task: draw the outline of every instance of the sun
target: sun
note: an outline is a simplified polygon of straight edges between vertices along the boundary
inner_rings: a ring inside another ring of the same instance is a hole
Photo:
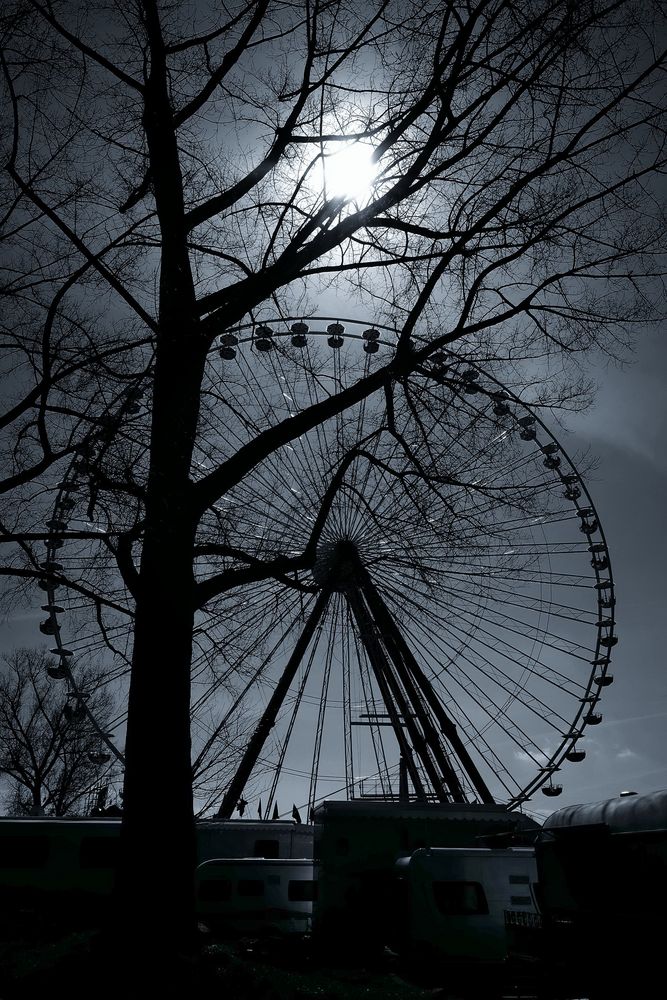
[[[373,159],[373,146],[359,142],[350,142],[324,158],[325,193],[327,198],[341,198],[359,201],[370,197],[374,181],[378,172],[378,164]]]

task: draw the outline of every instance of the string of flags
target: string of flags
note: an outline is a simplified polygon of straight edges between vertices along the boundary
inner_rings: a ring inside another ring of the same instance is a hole
[[[241,797],[238,801],[237,806],[237,810],[240,817],[243,816],[248,805],[248,801]],[[291,816],[295,822],[301,824],[302,820],[300,813],[295,804],[293,802]],[[277,803],[275,802],[272,815],[272,820],[279,820],[279,812]],[[262,803],[261,798],[258,803],[258,816],[261,821],[263,818]],[[311,808],[310,813],[310,818],[313,822],[313,811]],[[266,813],[264,818],[267,818]]]

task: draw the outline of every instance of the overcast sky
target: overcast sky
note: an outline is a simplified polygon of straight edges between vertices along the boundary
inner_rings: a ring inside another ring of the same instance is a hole
[[[639,338],[634,362],[620,368],[599,364],[594,373],[600,387],[595,405],[584,414],[568,416],[569,433],[552,428],[572,457],[588,448],[597,459],[597,469],[585,479],[599,514],[611,556],[617,598],[616,617],[619,642],[612,652],[613,685],[605,689],[598,709],[604,718],[601,726],[587,728],[580,747],[588,753],[583,763],[566,764],[556,779],[564,791],[558,799],[547,799],[538,791],[527,808],[543,815],[570,803],[596,801],[629,789],[640,793],[667,787],[667,664],[664,650],[667,627],[667,548],[665,524],[667,505],[667,460],[664,444],[667,433],[667,344],[663,331]],[[42,645],[38,624],[44,613],[31,609],[14,611],[7,621],[0,621],[0,650],[20,645]]]
[[[664,444],[667,433],[667,345],[663,331],[644,336],[638,343],[634,361],[622,369],[600,365],[595,372],[600,388],[595,406],[583,414],[567,419],[574,432],[570,435],[557,434],[570,451],[589,445],[598,459],[597,468],[586,480],[601,519],[611,556],[617,598],[616,615],[619,642],[612,655],[613,685],[605,690],[598,708],[604,721],[597,729],[588,728],[583,746],[588,751],[585,762],[567,766],[559,776],[564,793],[546,806],[588,801],[614,796],[624,789],[645,792],[667,787],[667,666],[665,648],[667,625],[667,546],[665,526],[667,507],[667,457]],[[534,800],[533,806],[544,812],[545,805]]]

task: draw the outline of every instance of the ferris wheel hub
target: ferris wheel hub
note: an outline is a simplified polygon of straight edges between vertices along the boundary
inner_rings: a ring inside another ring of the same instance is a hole
[[[316,559],[312,571],[315,582],[322,588],[326,587],[337,592],[345,592],[358,583],[358,570],[361,563],[360,552],[355,542],[345,537],[335,541],[328,541],[323,543],[318,547]]]

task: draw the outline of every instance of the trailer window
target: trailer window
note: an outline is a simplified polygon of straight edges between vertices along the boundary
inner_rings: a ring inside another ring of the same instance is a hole
[[[232,883],[227,879],[208,879],[200,882],[198,895],[200,900],[210,902],[218,902],[230,899]]]
[[[288,900],[293,901],[307,902],[316,900],[317,896],[317,883],[313,880],[289,880],[288,885]]]
[[[238,893],[240,896],[253,897],[260,897],[264,895],[264,881],[256,879],[241,879],[238,883]]]
[[[48,861],[50,844],[49,837],[42,835],[30,835],[26,836],[9,836],[0,838],[0,868],[7,869],[20,869],[41,868],[45,867]]]
[[[262,858],[271,859],[279,858],[279,841],[276,839],[265,839],[255,841],[253,856]]]
[[[488,906],[484,891],[481,884],[475,882],[457,881],[455,882],[433,882],[433,893],[437,908],[444,915],[465,915],[488,914]]]
[[[82,839],[79,851],[79,863],[81,868],[115,868],[118,863],[120,842],[118,837],[95,837],[89,836]]]

